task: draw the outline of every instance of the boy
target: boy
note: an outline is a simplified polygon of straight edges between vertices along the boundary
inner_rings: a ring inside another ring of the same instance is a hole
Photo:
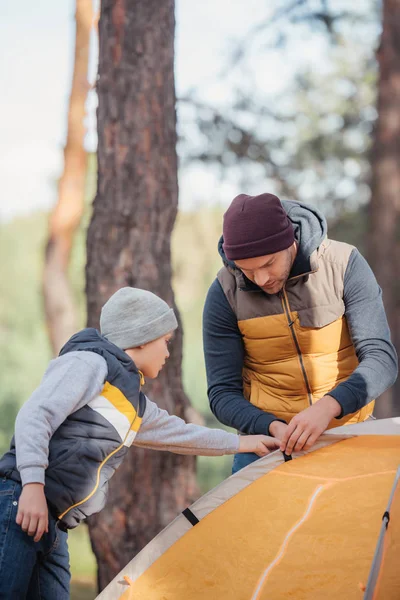
[[[133,443],[138,446],[187,454],[218,455],[239,452],[255,452],[261,457],[279,446],[275,439],[261,435],[240,437],[235,434],[185,423],[182,419],[170,415],[148,399],[141,390],[145,376],[155,379],[169,355],[168,344],[178,324],[173,310],[162,300],[148,291],[125,287],[116,292],[103,307],[100,320],[101,335],[96,329],[86,329],[74,335],[61,350],[60,356],[51,362],[40,385],[21,409],[16,420],[15,433],[10,450],[0,460],[0,598],[63,600],[69,598],[69,562],[67,542],[67,530],[75,527],[88,516],[101,510],[105,505],[109,481]]]

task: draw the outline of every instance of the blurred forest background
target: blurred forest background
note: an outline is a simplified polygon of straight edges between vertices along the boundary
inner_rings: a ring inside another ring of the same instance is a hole
[[[223,55],[215,58],[219,72],[197,83],[195,68],[190,83],[177,99],[179,174],[180,185],[193,201],[180,207],[172,236],[172,285],[183,323],[183,384],[190,401],[209,427],[218,425],[208,408],[202,347],[201,314],[206,292],[220,266],[217,248],[224,209],[237,193],[275,192],[278,196],[312,203],[324,211],[330,222],[330,237],[355,244],[367,256],[381,284],[395,342],[399,350],[399,289],[398,285],[400,186],[400,5],[395,1],[361,0],[351,6],[339,0],[291,0],[258,1],[257,19],[249,26],[227,38]],[[0,336],[0,451],[7,449],[18,409],[39,382],[53,352],[48,326],[52,314],[47,304],[47,323],[43,295],[46,285],[45,254],[48,270],[52,247],[57,246],[57,216],[41,209],[0,222],[1,273]],[[94,148],[84,151],[82,218],[76,211],[64,232],[72,248],[64,265],[70,283],[77,327],[85,327],[87,320],[85,289],[86,236],[96,190],[97,162]],[[94,597],[95,563],[85,526],[72,533],[70,542],[74,589],[72,598]],[[206,491],[230,474],[231,458],[198,458],[197,474],[200,491]],[[399,415],[399,394],[393,389],[380,402],[380,416]],[[218,16],[229,22],[229,3],[221,2]],[[209,3],[209,27],[218,30],[218,24],[213,18],[214,3]],[[62,179],[54,184],[54,201],[62,195]],[[90,27],[96,26],[96,5],[90,17]],[[248,10],[244,3],[236,2],[236,13]],[[3,197],[3,203],[13,204],[12,196]],[[175,16],[179,27],[179,4]],[[68,138],[64,155],[67,161]]]

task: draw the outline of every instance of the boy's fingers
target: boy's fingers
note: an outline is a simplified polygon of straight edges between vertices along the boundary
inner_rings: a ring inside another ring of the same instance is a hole
[[[34,542],[39,542],[45,531],[47,532],[47,518],[45,517],[41,517],[43,518],[39,519],[38,525],[35,537],[34,538]]]
[[[269,454],[271,450],[271,444],[269,440],[268,442],[263,440],[261,442],[261,446],[258,452],[258,455],[261,456],[265,456]],[[279,443],[278,443],[274,446],[277,447],[279,446]]]
[[[38,517],[31,516],[27,532],[29,536],[33,536],[36,533],[38,525]]]
[[[270,448],[265,444],[264,443],[263,455],[266,455],[270,453]]]
[[[21,525],[23,518],[24,515],[22,511],[19,509],[16,518],[16,523],[19,525]]]
[[[27,531],[29,526],[30,520],[30,515],[28,514],[24,514],[23,519],[21,525],[21,527],[23,531]]]
[[[265,454],[264,445],[261,441],[257,446],[255,453],[258,455],[256,456],[263,457]]]
[[[34,538],[33,539],[33,540],[35,543],[40,541],[41,538],[44,532],[43,530],[38,530]]]

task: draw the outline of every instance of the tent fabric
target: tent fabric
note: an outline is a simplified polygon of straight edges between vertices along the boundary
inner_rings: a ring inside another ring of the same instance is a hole
[[[193,526],[185,516],[180,515],[133,559],[99,596],[99,600],[130,600],[196,600],[200,599],[221,600],[314,599],[361,598],[367,581],[378,538],[382,520],[400,461],[400,419],[387,419],[342,427],[323,435],[312,450],[294,455],[294,459],[285,463],[281,452],[276,452],[254,463],[231,477],[193,504],[189,509],[200,521]],[[389,558],[383,562],[390,571],[380,578],[386,582],[393,572]],[[395,599],[386,592],[385,599]],[[129,586],[123,576],[129,577]]]
[[[389,502],[382,519],[381,533],[376,550],[369,578],[364,600],[373,600],[400,599],[400,578],[398,570],[400,551],[400,467],[398,468],[391,496]]]

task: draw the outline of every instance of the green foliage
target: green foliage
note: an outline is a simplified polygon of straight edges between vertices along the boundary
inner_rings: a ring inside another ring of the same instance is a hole
[[[0,409],[2,414],[0,429],[0,452],[8,446],[15,416],[19,407],[39,383],[50,357],[50,351],[45,323],[43,318],[41,288],[41,278],[42,260],[45,238],[46,216],[42,213],[31,217],[17,220],[1,227],[0,238],[0,251],[3,258],[1,267],[0,294],[2,301],[0,307]]]
[[[84,524],[70,531],[68,535],[68,543],[70,555],[70,566],[75,580],[83,584],[86,583],[92,583],[94,574],[96,569],[96,561],[91,549],[90,541],[87,526]]]
[[[92,582],[86,582],[78,581],[73,579],[71,583],[71,600],[93,600],[97,594],[95,585],[94,581]]]
[[[177,303],[182,315],[184,337],[183,342],[183,380],[186,391],[195,407],[204,414],[208,424],[216,423],[207,406],[206,381],[202,345],[202,311],[208,288],[222,264],[217,251],[217,244],[222,227],[222,211],[218,209],[206,209],[199,212],[179,213],[172,238],[173,284]]]
[[[42,280],[45,247],[47,239],[47,227],[48,217],[46,213],[39,212],[29,216],[16,219],[9,223],[0,225],[0,251],[2,258],[0,284],[0,296],[2,300],[0,307],[0,408],[2,417],[0,423],[0,453],[7,448],[12,434],[14,421],[19,408],[39,383],[51,357],[51,353],[43,311]],[[86,308],[84,291],[85,241],[87,224],[90,216],[89,207],[76,234],[70,264],[70,279],[79,315],[79,323],[83,328],[86,318]],[[87,198],[93,197],[96,176],[95,161],[92,155],[89,159],[89,173],[86,192]]]
[[[369,221],[368,220],[368,205],[355,212],[346,212],[335,222],[330,225],[329,232],[329,237],[332,239],[336,239],[356,246],[363,255],[367,257],[367,237]]]

